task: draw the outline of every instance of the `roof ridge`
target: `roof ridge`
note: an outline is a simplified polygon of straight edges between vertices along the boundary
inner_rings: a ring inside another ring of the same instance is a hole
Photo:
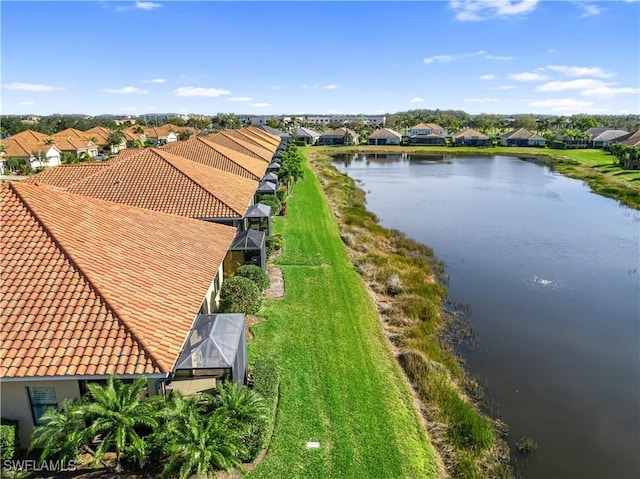
[[[244,217],[244,212],[240,212],[209,190],[204,184],[187,174],[175,164],[173,159],[165,157],[153,148],[149,149],[159,155],[163,160],[167,162],[176,170],[187,179],[201,188],[209,195],[214,198],[232,211]],[[217,168],[192,161],[187,158],[165,151],[160,150],[163,154],[167,154],[192,163],[200,165],[207,168],[212,168],[218,171],[222,171]]]
[[[229,155],[226,150],[235,152],[233,153],[244,154],[233,150],[222,145],[217,144],[206,139],[207,138],[195,137],[207,146],[213,149],[218,153],[223,156],[236,165],[244,171],[253,176],[257,176]],[[226,151],[221,151],[220,148],[221,148]]]
[[[89,277],[51,232],[47,226],[31,207],[12,182],[8,182],[8,186],[11,190],[18,198],[29,214],[43,230],[47,236],[55,245],[61,253],[78,273],[104,305],[107,311],[111,313],[119,324],[124,327],[133,340],[141,346],[141,349],[144,353],[158,370],[162,371],[162,368],[155,357],[148,349],[145,343],[135,334],[117,311],[104,296],[99,287],[93,283]],[[40,188],[36,186],[27,186],[27,188]]]

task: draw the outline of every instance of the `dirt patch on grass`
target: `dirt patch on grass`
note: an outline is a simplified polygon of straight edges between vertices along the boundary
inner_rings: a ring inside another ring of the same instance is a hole
[[[283,274],[281,269],[277,267],[270,263],[267,267],[267,274],[269,278],[270,282],[270,286],[265,292],[265,297],[271,299],[279,299],[283,297],[285,289]]]

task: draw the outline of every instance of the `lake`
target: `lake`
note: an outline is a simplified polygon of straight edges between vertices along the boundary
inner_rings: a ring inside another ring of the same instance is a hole
[[[337,156],[334,166],[354,179],[367,194],[367,208],[378,215],[383,226],[397,229],[431,247],[447,268],[449,297],[469,307],[469,320],[475,332],[475,345],[461,353],[471,374],[485,387],[490,412],[508,424],[510,446],[524,437],[535,439],[539,449],[522,464],[525,479],[579,478],[628,479],[640,478],[640,213],[593,193],[583,182],[562,176],[535,162],[509,157],[455,157],[407,155],[354,154]]]

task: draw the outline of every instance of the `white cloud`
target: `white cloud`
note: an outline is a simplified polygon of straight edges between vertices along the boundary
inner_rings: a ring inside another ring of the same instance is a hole
[[[494,103],[499,102],[499,99],[495,98],[484,97],[482,98],[469,98],[464,100],[465,102],[478,103]]]
[[[304,85],[303,83],[303,88],[306,89],[317,89],[321,86],[318,84],[309,85],[305,83]]]
[[[153,9],[161,7],[162,5],[158,3],[143,1],[137,1],[135,4],[135,8],[145,10],[153,10]]]
[[[227,101],[238,102],[247,102],[252,100],[254,98],[247,96],[238,96],[236,97],[231,97],[227,99]]]
[[[479,21],[496,17],[507,18],[509,17],[523,15],[534,10],[539,2],[539,0],[451,0],[448,6],[456,12],[455,18],[461,21]]]
[[[509,90],[518,88],[518,86],[516,85],[502,85],[495,87],[491,88],[491,90]]]
[[[11,90],[17,90],[37,92],[48,92],[58,90],[62,90],[62,88],[56,87],[49,85],[28,83],[22,82],[13,82],[13,83],[2,85],[3,88]]]
[[[496,78],[495,75],[489,74],[484,74],[479,77],[480,80],[493,80]]]
[[[268,107],[269,105],[269,103],[263,102],[258,102],[260,103],[255,103],[251,105],[252,107],[257,108],[261,108]]]
[[[143,90],[136,87],[131,86],[127,86],[119,89],[112,89],[110,88],[106,89],[102,89],[102,91],[107,93],[124,94],[146,94],[150,92],[147,90]]]
[[[593,16],[597,16],[598,15],[603,11],[602,8],[596,5],[592,4],[580,4],[580,6],[583,10],[583,14],[579,16],[581,17],[580,18]]]
[[[274,90],[281,90],[281,86],[277,85],[273,85],[271,88]]]
[[[518,81],[541,81],[547,79],[546,75],[536,72],[523,72],[519,73],[513,73],[508,75],[507,78],[511,80]]]
[[[508,56],[488,55],[484,57],[487,58],[485,59],[500,61],[506,61],[511,60],[514,58],[510,56]]]
[[[570,113],[577,113],[589,110],[593,111],[592,107],[594,103],[587,101],[583,101],[572,98],[560,98],[558,99],[553,99],[532,101],[528,102],[529,107],[539,109],[543,109],[547,111]]]
[[[334,90],[339,88],[339,85],[333,84],[331,84],[324,87],[324,88],[328,90]]]
[[[576,90],[593,89],[608,85],[610,85],[599,80],[591,79],[575,79],[577,80],[563,81],[553,81],[537,86],[536,91],[550,92],[570,90]]]
[[[553,71],[559,72],[569,77],[574,77],[589,76],[599,78],[609,78],[615,76],[615,73],[609,72],[603,70],[599,67],[583,67],[577,66],[555,65],[550,65],[546,68]]]
[[[547,48],[547,53],[555,53],[558,51],[554,48],[549,48],[548,50]]]
[[[447,55],[436,55],[436,56],[424,58],[424,62],[425,64],[438,63],[450,62],[454,59],[453,56]]]
[[[19,105],[32,106],[30,105],[35,105],[36,103],[32,101],[24,101],[19,103],[21,104]]]
[[[421,98],[419,97],[414,97],[408,102],[411,103],[420,103],[425,101]]]
[[[213,88],[191,87],[180,87],[175,90],[176,95],[178,96],[195,97],[193,96],[202,97],[217,97],[230,94],[231,92],[227,90]]]
[[[148,83],[161,84],[166,82],[167,80],[163,78],[154,78],[156,79],[148,80],[143,80],[143,83]]]
[[[474,53],[468,55],[470,56],[481,56],[486,54],[487,52],[484,50],[480,50]]]
[[[608,98],[616,95],[625,94],[640,94],[640,88],[632,88],[628,87],[620,88],[615,88],[607,86],[600,86],[594,88],[586,89],[581,92],[581,95],[591,98],[599,98],[597,99]]]

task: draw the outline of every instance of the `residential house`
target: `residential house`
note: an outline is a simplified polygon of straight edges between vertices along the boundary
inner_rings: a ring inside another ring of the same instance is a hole
[[[243,129],[229,130],[224,132],[235,138],[263,149],[269,152],[273,155],[278,145],[274,145],[273,142],[259,136],[254,132],[251,131],[246,128],[241,128]]]
[[[368,138],[368,144],[373,145],[400,145],[402,138],[401,134],[389,128],[381,128],[372,133]]]
[[[466,146],[481,147],[490,146],[491,142],[490,138],[486,135],[479,132],[471,128],[467,128],[463,130],[452,135],[452,139],[454,146]]]
[[[142,147],[147,140],[146,134],[144,132],[144,128],[138,125],[121,130],[125,136],[126,146],[128,148]]]
[[[445,143],[446,130],[439,125],[432,123],[421,123],[412,127],[409,132],[409,143],[415,145],[444,145]]]
[[[627,134],[616,139],[611,143],[618,143],[625,144],[631,146],[635,146],[640,147],[640,130]]]
[[[544,138],[524,128],[518,128],[500,136],[500,143],[504,146],[519,147],[526,146],[533,146],[544,147],[546,142]]]
[[[248,127],[237,130],[245,133],[252,135],[258,139],[263,141],[267,144],[267,149],[275,151],[280,144],[283,139],[277,135],[273,135],[265,131],[264,129],[253,126]]]
[[[49,188],[21,183],[8,183],[0,186],[3,238],[0,257],[3,287],[0,305],[3,317],[0,323],[0,376],[2,380],[1,410],[3,416],[19,421],[20,445],[27,448],[33,427],[41,424],[44,411],[66,399],[81,399],[90,382],[103,381],[113,374],[120,379],[146,378],[148,394],[166,394],[168,382],[177,389],[179,376],[193,372],[195,365],[182,366],[185,357],[197,343],[193,339],[194,332],[203,320],[211,320],[224,274],[223,260],[236,234],[235,228],[76,195]],[[234,362],[233,376],[241,383],[247,372]],[[226,318],[237,323],[238,331],[244,330],[244,318]],[[209,379],[201,388],[211,389],[216,380]]]
[[[591,136],[591,140],[588,145],[592,148],[602,148],[607,147],[618,138],[622,137],[630,133],[625,130],[614,129],[606,128],[591,128],[587,130],[584,133]]]
[[[420,135],[429,135],[433,134],[438,135],[442,137],[446,136],[446,130],[439,125],[432,123],[421,123],[411,127],[409,132],[409,136]]]
[[[340,145],[345,146],[359,143],[359,135],[355,132],[345,127],[341,127],[327,132],[321,135],[318,141],[319,144],[324,145]]]
[[[321,135],[313,130],[303,127],[298,127],[294,132],[293,136],[296,141],[303,141],[308,144],[315,144],[319,139]]]
[[[125,136],[118,145],[109,145],[108,140],[113,131],[103,127],[97,126],[85,131],[84,133],[88,138],[93,140],[96,145],[103,151],[108,151],[112,154],[117,154],[121,150],[127,148],[127,140]]]
[[[178,141],[178,135],[174,131],[169,128],[155,127],[157,128],[142,128],[147,141],[156,146],[161,146],[165,144],[173,142]]]
[[[91,140],[86,137],[83,132],[79,132],[79,130],[74,130],[81,134],[66,132],[68,133],[58,133],[52,136],[53,141],[57,148],[62,152],[66,152],[71,154],[78,158],[84,157],[89,158],[95,158],[98,154],[98,146]]]
[[[61,164],[61,151],[52,141],[49,137],[36,132],[26,131],[1,140],[0,143],[4,151],[0,157],[0,170],[4,175],[6,171],[18,172],[19,166],[19,162],[24,162],[27,168],[34,171],[40,168],[44,168],[57,166]]]

